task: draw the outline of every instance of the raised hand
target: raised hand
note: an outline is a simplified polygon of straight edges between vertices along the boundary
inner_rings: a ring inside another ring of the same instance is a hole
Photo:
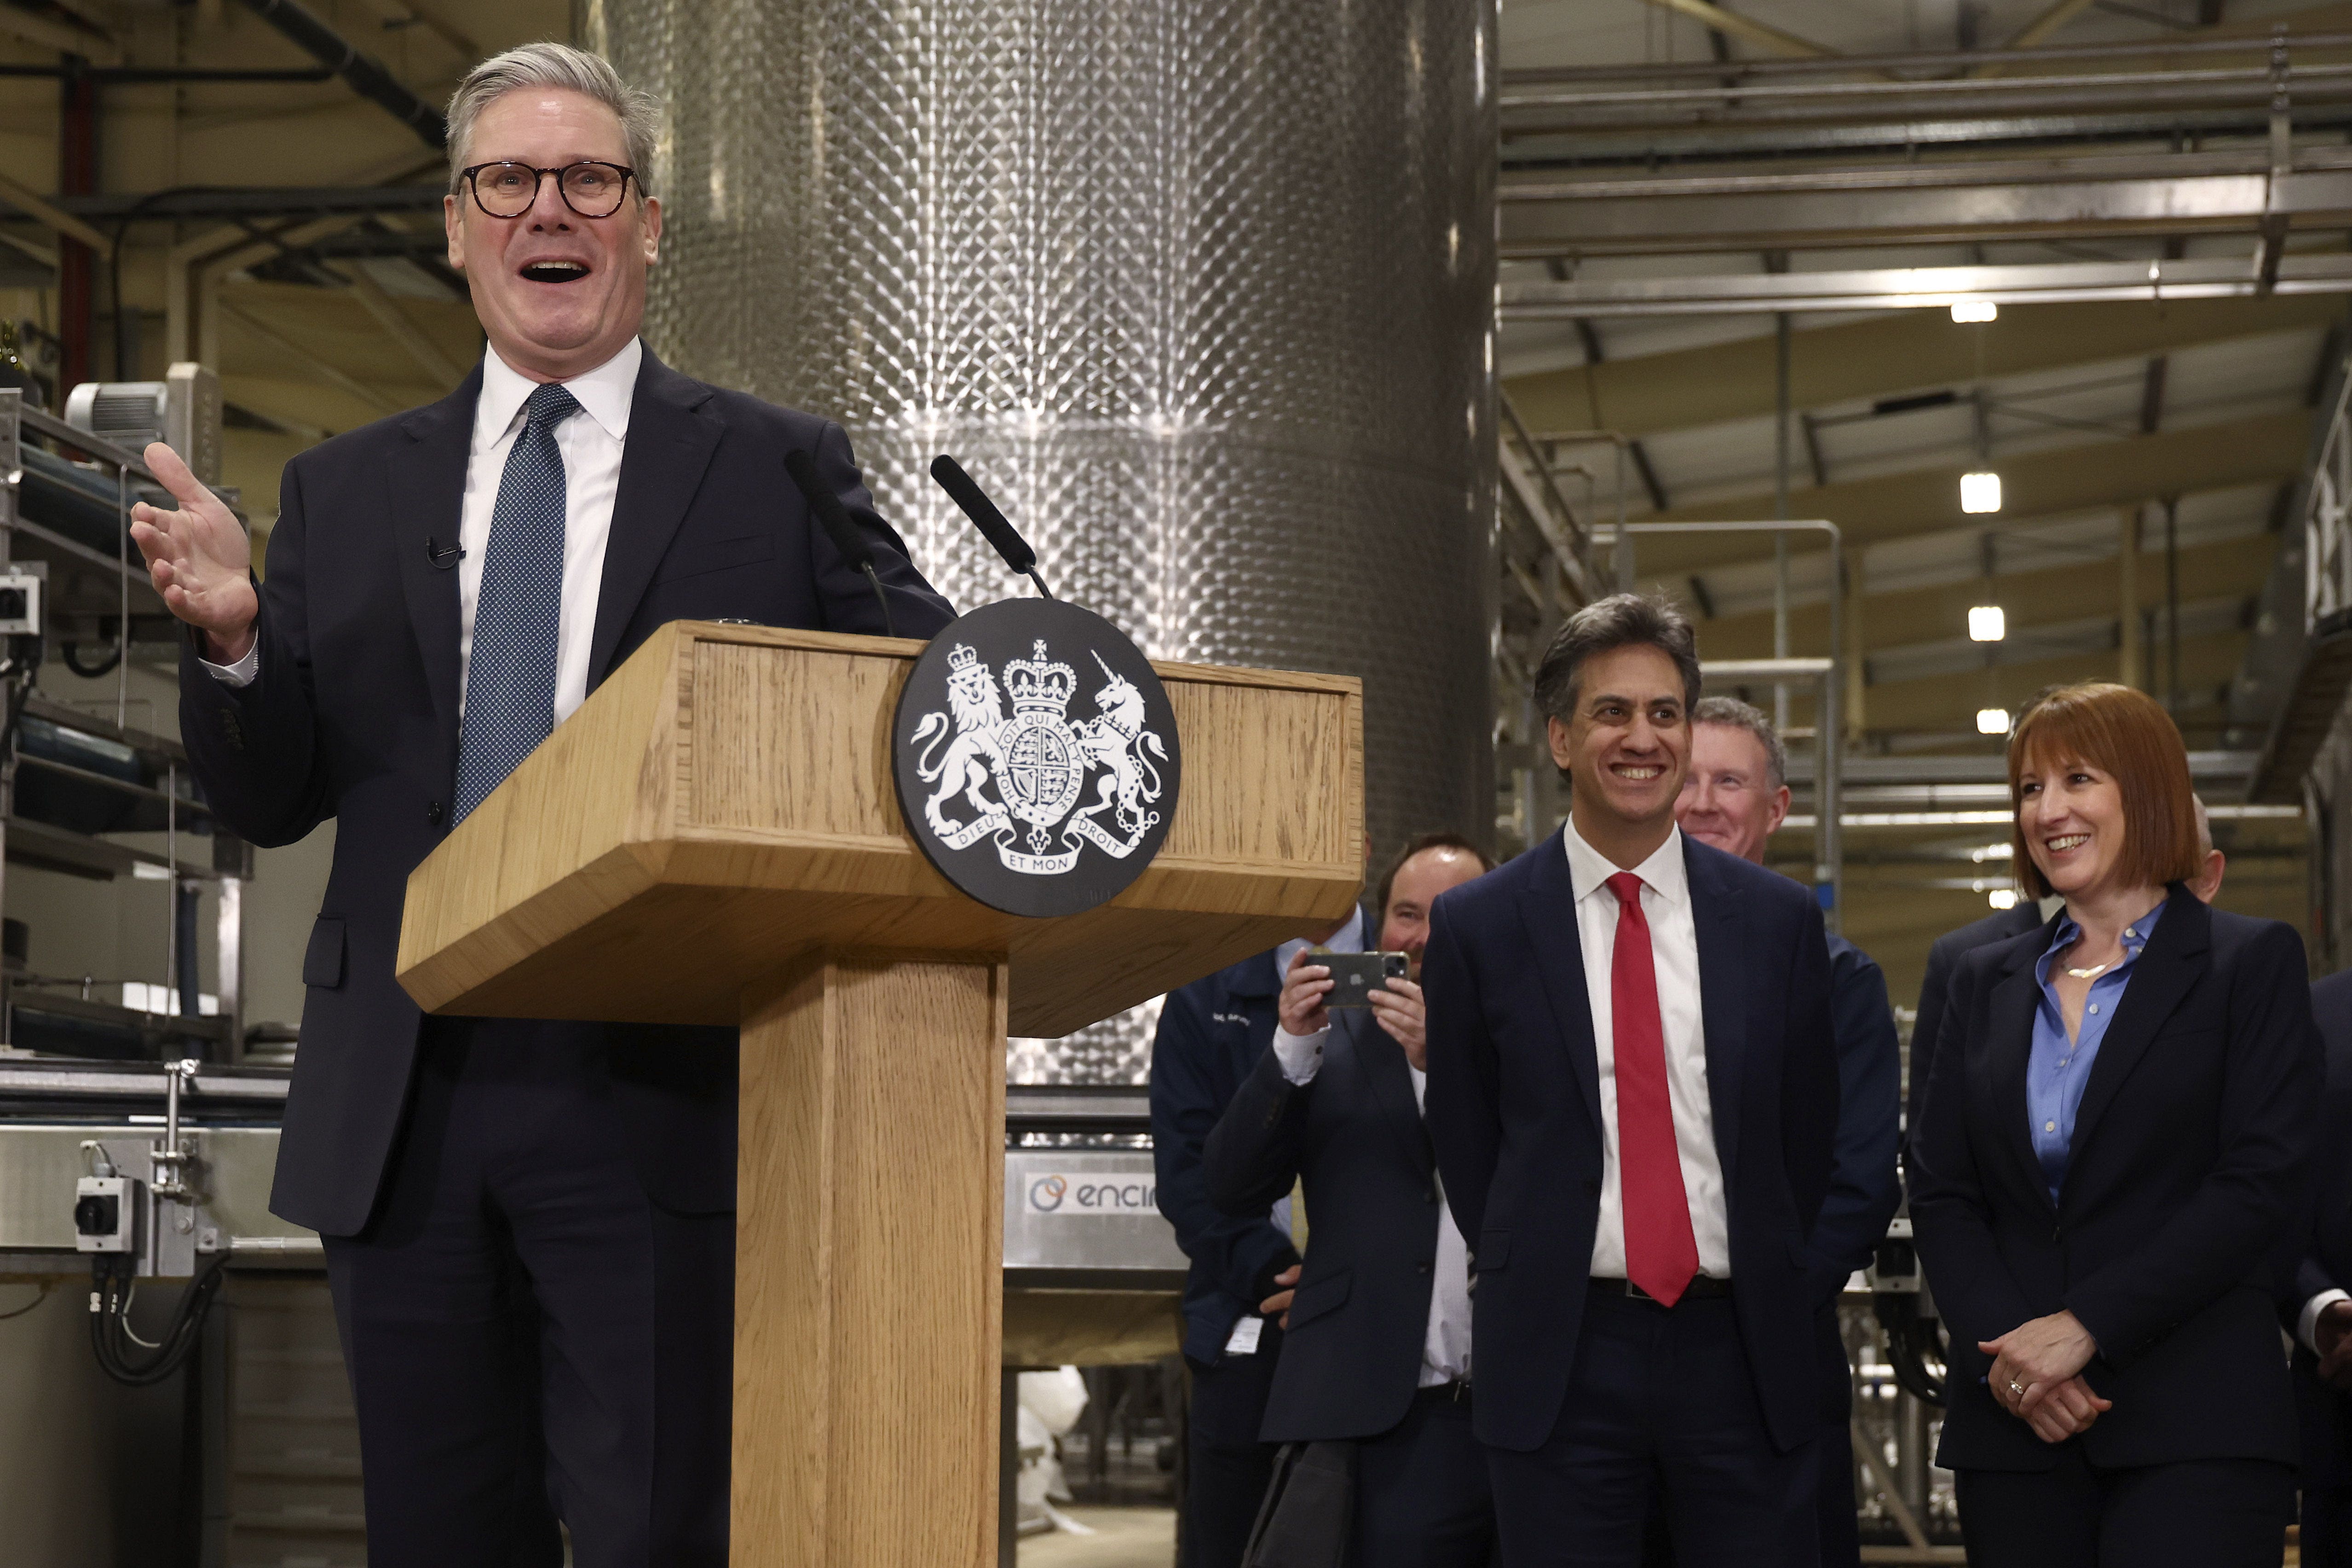
[[[250,574],[250,542],[236,517],[192,472],[170,446],[155,441],[142,454],[149,468],[180,504],[178,510],[163,510],[141,501],[132,507],[131,534],[148,564],[152,582],[173,615],[204,633],[206,658],[225,665],[241,659],[253,646],[258,606]]]
[[[1311,1037],[1330,1026],[1330,1018],[1324,1001],[1334,986],[1328,967],[1318,962],[1308,950],[1302,949],[1293,959],[1276,1004],[1281,1028],[1299,1037]]]
[[[1370,991],[1368,999],[1376,1021],[1402,1048],[1412,1068],[1426,1071],[1425,1000],[1418,984],[1402,977],[1386,979],[1383,988]]]

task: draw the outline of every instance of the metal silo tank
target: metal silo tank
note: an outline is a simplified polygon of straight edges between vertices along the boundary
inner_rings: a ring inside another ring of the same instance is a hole
[[[1489,680],[1493,584],[1494,14],[1491,0],[969,0],[894,6],[848,0],[587,0],[579,37],[667,103],[669,121],[651,174],[667,225],[646,334],[657,353],[687,373],[839,419],[877,496],[934,583],[964,608],[1021,590],[926,475],[934,454],[953,452],[1032,540],[1055,591],[1108,616],[1155,658],[1355,673],[1365,679],[1368,817],[1380,858],[1410,833],[1445,826],[1489,840],[1494,818]],[[1149,1021],[1129,1016],[1052,1047],[1015,1046],[1016,1079],[1126,1080],[1143,1073]]]

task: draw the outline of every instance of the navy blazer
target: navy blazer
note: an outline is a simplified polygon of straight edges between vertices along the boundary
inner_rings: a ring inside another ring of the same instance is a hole
[[[1853,1272],[1870,1264],[1902,1197],[1896,1162],[1900,1140],[1901,1050],[1882,970],[1869,955],[1839,935],[1828,938],[1840,1095],[1832,1181],[1811,1234],[1814,1291],[1819,1301],[1832,1304]]]
[[[2313,1297],[2331,1289],[2352,1289],[2352,972],[2342,972],[2317,982],[2311,990],[2314,1015],[2326,1054],[2326,1083],[2310,1182],[2311,1205],[2288,1268],[2289,1283],[2281,1299],[2283,1322],[2291,1334],[2299,1325],[2302,1309]],[[2293,1363],[2301,1423],[2303,1477],[2306,1488],[2352,1488],[2352,1399],[2318,1381],[2316,1357],[2297,1341]]]
[[[1272,949],[1166,994],[1155,1036],[1149,1087],[1158,1203],[1191,1262],[1183,1302],[1185,1354],[1204,1366],[1217,1363],[1235,1321],[1258,1308],[1265,1281],[1299,1258],[1289,1237],[1267,1217],[1276,1195],[1253,1216],[1225,1214],[1212,1200],[1202,1156],[1210,1135],[1256,1063],[1270,1055],[1280,986]]]
[[[1604,1162],[1597,1066],[1569,863],[1557,834],[1492,874],[1444,893],[1435,903],[1423,972],[1430,1029],[1427,1117],[1448,1201],[1474,1255],[1477,1436],[1493,1446],[1528,1452],[1552,1432],[1569,1384],[1588,1287]],[[1806,888],[1684,837],[1696,933],[1707,1076],[1716,1143],[1726,1182],[1735,1312],[1769,1430],[1783,1451],[1812,1438],[1820,1425],[1811,1234],[1830,1181],[1839,1103],[1829,963],[1821,913]]]
[[[1927,1085],[1932,1081],[1935,1051],[1948,1004],[1952,973],[1961,956],[1978,948],[2002,942],[2042,927],[2038,902],[2026,899],[2007,910],[1998,911],[1936,939],[1930,948],[1915,1018],[1911,1045],[1906,1129],[1916,1129]]]
[[[270,1206],[286,1220],[334,1236],[358,1233],[372,1212],[409,1092],[422,1014],[393,975],[407,877],[444,837],[458,750],[459,574],[428,560],[428,546],[456,542],[481,377],[479,366],[446,399],[332,438],[288,463],[259,597],[257,679],[237,689],[210,676],[189,646],[180,668],[182,735],[212,811],[239,835],[264,847],[291,844],[331,817],[339,822],[331,873],[304,959],[305,1005]],[[804,447],[869,531],[900,635],[926,637],[953,618],[872,507],[839,426],[673,373],[646,351],[636,384],[591,638],[591,689],[665,622],[734,616],[770,626],[880,633],[880,616],[865,578],[845,568],[782,467],[786,451]],[[641,1172],[656,1200],[681,1210],[722,1211],[733,1205],[736,1030],[612,1025],[602,1029],[612,1083]]]
[[[1911,1208],[1918,1250],[1951,1342],[1948,1403],[1937,1461],[1949,1468],[2046,1470],[2060,1454],[1996,1403],[1985,1384],[1991,1360],[1975,1348],[2031,1319],[2071,1310],[2099,1344],[2084,1376],[2113,1405],[2080,1440],[2095,1465],[2126,1468],[2221,1457],[2295,1461],[2295,1419],[2273,1310],[2275,1249],[2300,1214],[2323,1075],[2300,939],[2288,925],[2211,910],[2177,883],[2104,1037],[2077,1112],[2064,1182],[2055,1206],[2030,1137],[2025,1083],[2040,986],[2033,972],[2053,932],[2044,928],[1966,954],[1958,964],[1913,1150]]]
[[[1290,1083],[1272,1049],[1262,1055],[1208,1141],[1204,1160],[1211,1198],[1229,1215],[1261,1214],[1301,1180],[1312,1231],[1305,1266],[1293,1302],[1261,1436],[1268,1443],[1370,1438],[1403,1421],[1419,1383],[1434,1280],[1439,1208],[1434,1159],[1403,1048],[1363,1009],[1339,1009],[1316,1077],[1304,1087]]]

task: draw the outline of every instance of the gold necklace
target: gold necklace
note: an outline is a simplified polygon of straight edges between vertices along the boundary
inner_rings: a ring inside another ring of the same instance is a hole
[[[2107,963],[2086,968],[2067,967],[2065,972],[2071,977],[2086,980],[2094,979],[2113,966],[2115,960]]]

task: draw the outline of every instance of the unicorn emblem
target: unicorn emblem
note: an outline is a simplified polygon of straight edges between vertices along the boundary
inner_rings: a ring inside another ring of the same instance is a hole
[[[1167,753],[1160,736],[1144,727],[1146,705],[1140,689],[1093,654],[1108,684],[1093,695],[1099,716],[1076,727],[1081,751],[1089,761],[1110,770],[1098,782],[1096,804],[1077,809],[1078,817],[1097,817],[1107,810],[1114,811],[1118,830],[1131,844],[1160,821],[1160,814],[1143,809],[1162,795],[1161,776],[1150,759],[1167,762]]]

